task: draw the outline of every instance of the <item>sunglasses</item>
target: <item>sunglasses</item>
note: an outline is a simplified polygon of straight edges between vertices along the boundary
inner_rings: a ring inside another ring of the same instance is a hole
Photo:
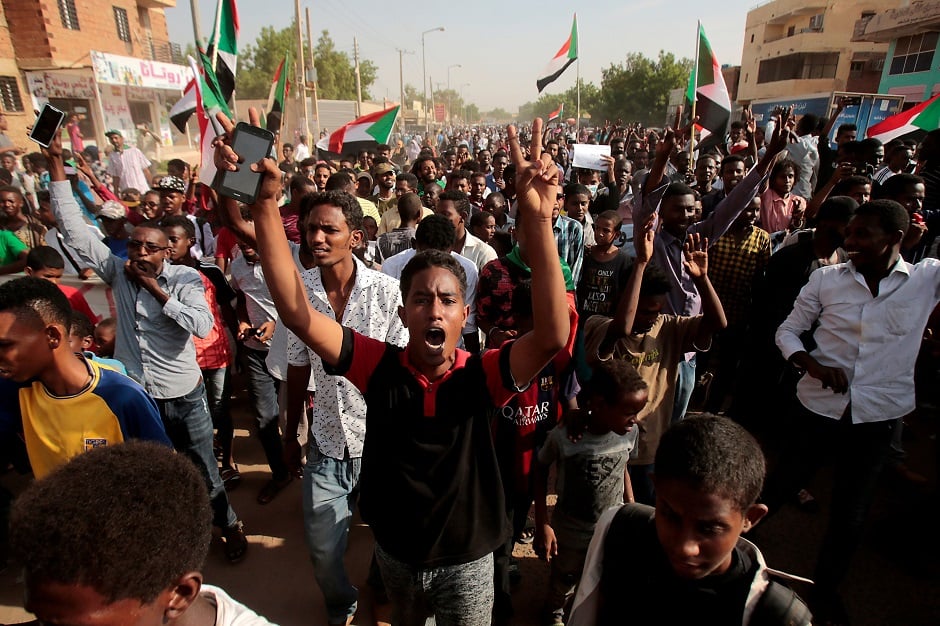
[[[128,249],[145,249],[149,253],[156,253],[162,251],[169,250],[170,246],[160,246],[156,243],[140,241],[141,240],[129,239],[127,245]]]

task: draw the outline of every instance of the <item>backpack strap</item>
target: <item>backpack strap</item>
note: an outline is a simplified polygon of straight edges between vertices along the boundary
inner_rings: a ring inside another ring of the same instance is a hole
[[[748,626],[809,626],[812,622],[812,616],[807,606],[797,594],[789,587],[772,579],[758,601]]]

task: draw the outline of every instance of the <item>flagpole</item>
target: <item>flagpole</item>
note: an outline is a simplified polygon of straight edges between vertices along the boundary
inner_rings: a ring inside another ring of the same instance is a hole
[[[578,48],[577,53],[578,54],[576,73],[577,73],[576,82],[577,104],[576,135],[577,138],[580,134],[581,107],[580,102],[580,51]],[[574,26],[577,42],[577,17],[575,12],[574,19]]]
[[[216,70],[218,51],[218,46],[220,38],[220,30],[222,10],[222,3],[228,0],[218,0],[215,18],[215,24],[213,34],[213,39],[211,43],[212,47],[211,66],[214,73]]]
[[[692,106],[690,120],[691,128],[690,132],[689,153],[689,158],[691,163],[694,154],[695,136],[695,126],[694,121],[696,114],[697,93],[698,65],[699,60],[701,33],[701,24],[699,20],[697,25],[695,51],[695,55],[693,59],[693,75],[694,77],[692,95]]]

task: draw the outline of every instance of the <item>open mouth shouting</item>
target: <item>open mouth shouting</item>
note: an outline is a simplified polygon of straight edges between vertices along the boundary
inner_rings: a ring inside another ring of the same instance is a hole
[[[425,344],[431,353],[442,354],[444,349],[444,345],[446,340],[446,334],[443,328],[435,327],[431,327],[425,333]]]

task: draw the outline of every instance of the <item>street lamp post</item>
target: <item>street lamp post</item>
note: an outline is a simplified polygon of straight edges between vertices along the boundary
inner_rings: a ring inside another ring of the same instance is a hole
[[[426,63],[425,42],[425,38],[426,34],[434,32],[442,32],[446,29],[442,26],[423,31],[421,36],[422,42],[422,55],[423,83],[424,103],[425,123],[426,127],[425,132],[426,139],[429,132],[428,106],[427,85]]]
[[[448,100],[448,119],[451,119],[452,115],[451,109],[452,107],[451,84],[450,79],[450,70],[453,68],[462,68],[462,64],[456,64],[448,66],[447,71],[447,78]]]

